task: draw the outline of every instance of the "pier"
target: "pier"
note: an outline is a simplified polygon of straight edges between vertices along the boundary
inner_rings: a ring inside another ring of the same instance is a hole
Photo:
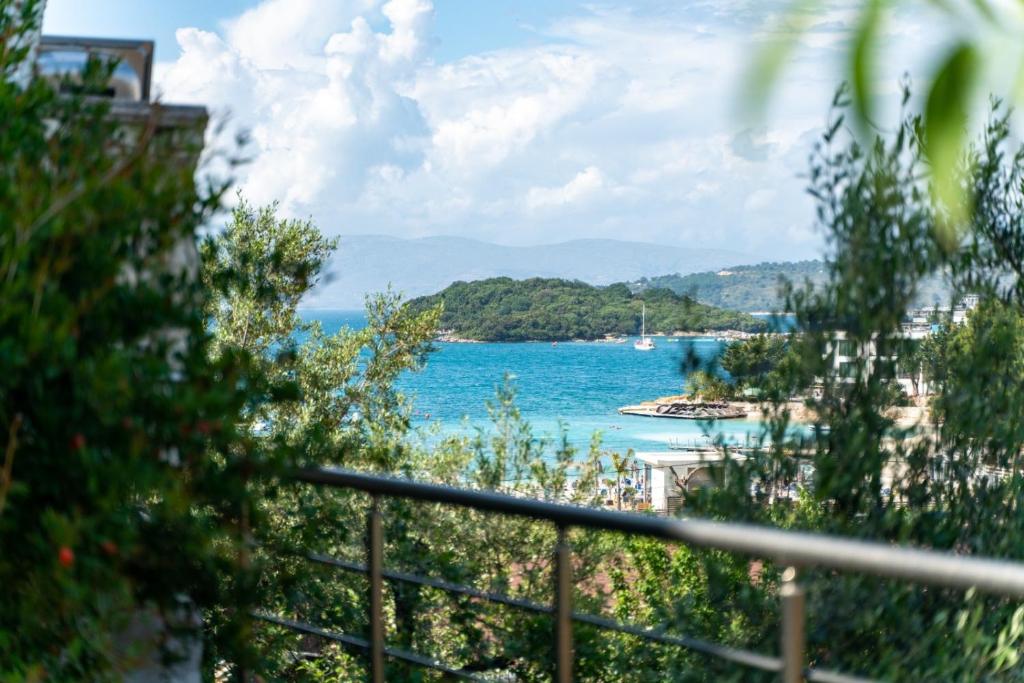
[[[618,409],[618,414],[660,418],[699,420],[740,419],[747,417],[749,412],[747,405],[727,402],[709,402],[663,399],[659,399],[635,405],[624,406]]]

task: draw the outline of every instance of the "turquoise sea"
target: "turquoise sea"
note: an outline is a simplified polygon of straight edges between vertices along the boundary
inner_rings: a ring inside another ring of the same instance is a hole
[[[404,375],[399,386],[414,402],[416,425],[439,422],[443,431],[473,432],[475,427],[489,425],[486,402],[492,399],[507,372],[513,377],[520,412],[531,424],[536,436],[557,437],[561,421],[572,444],[586,449],[595,430],[601,432],[603,448],[622,451],[631,448],[637,451],[667,450],[670,441],[686,444],[705,442],[708,426],[694,421],[619,415],[616,411],[618,407],[681,392],[685,379],[681,366],[686,351],[691,348],[700,358],[709,358],[719,351],[723,343],[711,338],[688,338],[675,341],[655,336],[656,349],[649,352],[634,351],[631,340],[624,344],[588,342],[532,343],[437,343],[423,371]],[[306,319],[318,319],[328,334],[345,325],[356,328],[366,325],[363,312],[308,310],[302,313]],[[739,443],[759,428],[756,420],[720,421],[710,428],[712,434],[722,433],[728,440]]]

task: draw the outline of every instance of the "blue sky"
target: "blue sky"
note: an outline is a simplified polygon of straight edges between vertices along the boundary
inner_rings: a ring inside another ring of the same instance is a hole
[[[822,246],[800,175],[827,114],[857,2],[828,3],[812,26],[777,91],[768,117],[755,123],[737,115],[737,89],[766,27],[783,2],[716,0],[585,3],[562,0],[188,0],[49,0],[43,28],[50,33],[152,38],[157,41],[156,87],[166,101],[206,104],[224,128],[208,140],[211,148],[228,149],[233,132],[250,133],[249,162],[236,176],[238,187],[254,202],[278,201],[285,214],[312,218],[327,234],[456,235],[509,244],[539,244],[586,236],[738,250],[754,261],[816,257]],[[919,73],[930,43],[927,17],[893,21],[880,92],[894,95],[901,72]]]
[[[227,21],[259,3],[250,0],[48,0],[45,31],[55,34],[74,34],[104,37],[132,37],[156,40],[157,59],[171,61],[179,54],[174,31],[188,25],[216,32]],[[431,54],[440,61],[447,61],[484,51],[530,44],[540,40],[533,29],[579,8],[581,3],[564,0],[440,0],[434,3],[435,35]]]

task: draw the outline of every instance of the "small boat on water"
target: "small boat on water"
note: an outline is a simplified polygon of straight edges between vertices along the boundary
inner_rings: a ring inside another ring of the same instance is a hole
[[[654,341],[646,336],[645,325],[645,304],[643,304],[642,313],[642,327],[641,338],[634,343],[634,349],[640,351],[650,351],[655,349]]]

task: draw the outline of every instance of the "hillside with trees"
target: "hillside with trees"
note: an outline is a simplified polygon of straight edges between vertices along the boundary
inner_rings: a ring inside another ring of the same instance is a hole
[[[631,335],[640,333],[642,305],[646,304],[648,333],[683,331],[713,331],[729,329],[756,331],[765,328],[765,323],[747,314],[704,305],[665,289],[649,289],[636,295],[623,283],[598,288],[579,281],[536,278],[521,280],[493,278],[474,282],[457,282],[437,294],[413,300],[410,304],[415,310],[425,310],[441,303],[445,306],[439,326],[459,337],[483,341],[517,341],[594,339],[609,335]]]
[[[784,308],[784,301],[780,294],[781,284],[785,279],[798,286],[807,281],[818,286],[825,281],[825,271],[823,262],[816,260],[795,262],[769,262],[753,265],[731,267],[727,269],[682,275],[677,274],[643,278],[629,285],[635,293],[657,288],[668,289],[678,294],[691,297],[704,304],[741,311],[776,311]]]
[[[808,284],[816,289],[822,287],[827,279],[827,266],[820,259],[794,262],[766,262],[754,265],[736,266],[721,270],[687,274],[676,274],[642,278],[628,284],[632,292],[641,292],[651,289],[666,289],[708,305],[740,311],[783,311],[786,307],[782,285],[788,281],[798,289]],[[949,305],[950,293],[939,277],[930,277],[922,281],[913,302],[914,306]]]

